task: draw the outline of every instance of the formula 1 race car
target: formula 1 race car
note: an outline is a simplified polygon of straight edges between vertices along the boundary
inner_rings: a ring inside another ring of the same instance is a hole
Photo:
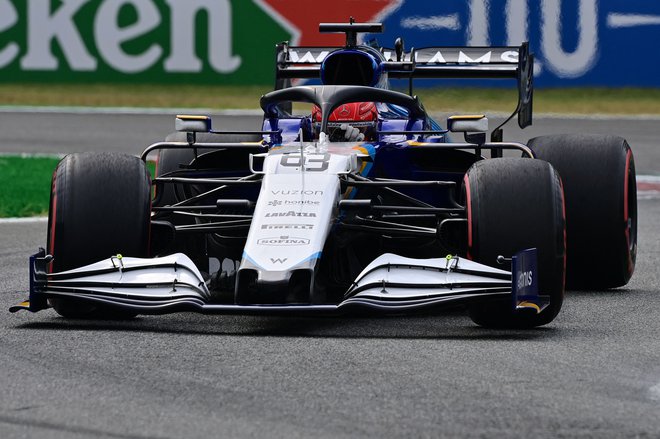
[[[324,48],[277,46],[276,89],[260,98],[264,125],[256,132],[214,131],[208,116],[176,116],[176,133],[146,149],[140,158],[112,153],[72,153],[61,161],[53,176],[47,247],[30,259],[30,300],[11,309],[38,311],[52,306],[63,317],[104,319],[187,311],[206,313],[400,313],[463,304],[475,323],[489,327],[532,327],[550,323],[561,309],[566,281],[575,288],[610,288],[627,284],[634,270],[637,236],[635,166],[630,146],[620,137],[569,135],[537,137],[526,144],[503,142],[502,123],[487,142],[488,120],[484,115],[450,116],[445,130],[429,116],[413,91],[413,81],[420,78],[511,78],[517,81],[519,97],[515,114],[522,129],[532,123],[533,58],[526,43],[519,47],[433,47],[406,52],[400,38],[393,49],[358,44],[358,34],[382,32],[381,23],[321,24],[320,31],[346,33],[346,47]],[[408,79],[410,94],[389,90],[389,79]],[[311,112],[295,116],[292,103],[312,104]],[[149,154],[158,156],[153,180],[145,164]],[[299,79],[319,81],[320,85],[291,85]],[[465,142],[450,142],[451,133],[462,133]]]

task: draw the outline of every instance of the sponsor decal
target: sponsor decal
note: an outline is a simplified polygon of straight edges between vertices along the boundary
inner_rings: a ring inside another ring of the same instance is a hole
[[[319,205],[321,201],[303,200],[286,200],[283,205]]]
[[[289,57],[291,61],[297,63],[301,64],[308,63],[314,64],[318,63],[322,63],[325,58],[329,55],[330,51],[322,51],[318,53],[312,53],[312,51],[308,51],[301,55],[302,52],[295,50],[289,50]]]
[[[372,127],[376,124],[375,123],[370,121],[351,121],[350,125],[353,127]],[[330,122],[326,125],[330,128],[339,128],[343,125],[345,125],[345,122]],[[320,123],[315,123],[315,125],[319,125],[320,127]]]
[[[257,241],[257,245],[275,246],[295,246],[308,245],[310,244],[310,240],[306,238],[295,237],[289,236],[281,236],[277,237],[262,238]]]
[[[533,272],[531,271],[527,271],[519,274],[518,280],[517,283],[518,289],[520,289],[534,285],[533,284]]]
[[[349,107],[347,106],[349,105],[343,104],[337,111],[339,116],[342,117],[347,117],[351,112]]]
[[[493,51],[482,52],[474,51],[465,52],[461,50],[457,53],[453,52],[450,53],[436,50],[431,57],[429,53],[416,53],[416,61],[421,63],[432,64],[459,63],[457,64],[488,63],[518,63],[519,55],[517,51],[504,51],[493,56]]]
[[[311,212],[301,212],[290,211],[286,212],[269,212],[265,214],[265,217],[316,217],[316,214]]]
[[[321,190],[299,190],[296,189],[292,190],[271,190],[272,195],[278,196],[279,195],[283,196],[296,195],[318,196],[322,196],[324,192]]]
[[[266,224],[261,226],[262,230],[287,229],[310,230],[311,230],[315,227],[311,224]]]
[[[310,205],[319,205],[321,201],[305,200],[286,200],[282,201],[278,200],[272,200],[268,202],[268,206],[275,206],[275,207],[283,205],[289,206]]]
[[[536,280],[538,275],[537,266],[537,249],[531,248],[520,252],[513,256],[512,261],[512,279],[513,295],[515,300],[538,300],[538,281]]]
[[[270,258],[271,263],[276,264],[283,264],[289,259],[287,258]]]

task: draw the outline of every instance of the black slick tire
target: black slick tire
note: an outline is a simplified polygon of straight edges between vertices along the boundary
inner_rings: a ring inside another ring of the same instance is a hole
[[[567,232],[567,284],[569,288],[582,289],[597,289],[618,287],[627,284],[634,272],[637,247],[637,203],[635,165],[632,151],[625,139],[616,136],[582,135],[569,134],[538,137],[530,140],[529,145],[538,158],[550,162],[560,174],[563,182],[566,200]]]
[[[521,313],[514,311],[511,299],[469,305],[468,312],[473,321],[481,326],[500,328],[529,328],[547,324],[556,317],[561,308],[564,296],[565,228],[563,193],[558,173],[547,162],[530,159],[500,158],[478,162],[469,169],[464,179],[468,217],[468,258],[486,265],[508,269],[497,264],[497,257],[501,255],[508,258],[520,251],[529,248],[537,248],[538,260],[539,293],[550,297],[550,305],[538,314]]]
[[[98,153],[83,153],[68,155],[59,163],[53,175],[48,228],[48,253],[54,256],[50,270],[55,273],[94,263],[118,254],[125,256],[148,257],[150,227],[151,178],[143,162],[138,158],[123,154],[102,152]],[[117,311],[115,308],[98,306],[85,301],[66,299],[51,299],[50,303],[58,314],[68,318],[105,319],[130,318],[136,314]]]

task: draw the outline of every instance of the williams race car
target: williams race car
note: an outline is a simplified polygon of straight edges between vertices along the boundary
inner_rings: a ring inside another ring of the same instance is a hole
[[[406,51],[400,38],[392,49],[358,43],[360,34],[382,32],[381,23],[321,24],[320,31],[346,33],[345,47],[333,48],[276,46],[276,89],[260,98],[264,125],[256,132],[215,131],[208,116],[176,116],[176,133],[146,149],[140,158],[112,153],[75,153],[62,159],[53,176],[47,246],[30,259],[30,300],[10,309],[36,311],[52,307],[63,317],[104,319],[188,311],[206,313],[402,313],[462,305],[476,324],[491,327],[532,327],[550,323],[561,309],[565,285],[578,288],[610,288],[627,284],[634,270],[637,238],[636,186],[633,153],[624,138],[569,134],[534,138],[526,144],[504,142],[502,124],[487,138],[488,120],[484,115],[450,116],[444,129],[430,117],[412,90],[415,80],[427,78],[509,78],[517,82],[519,97],[515,112],[521,129],[532,123],[533,58],[526,43],[518,47],[435,47]],[[409,80],[409,94],[389,90],[390,78]],[[144,165],[149,154],[158,156],[154,179]],[[313,105],[311,112],[297,116],[292,109],[302,103]],[[464,142],[451,142],[451,133],[461,133]],[[297,85],[301,79],[321,85]]]

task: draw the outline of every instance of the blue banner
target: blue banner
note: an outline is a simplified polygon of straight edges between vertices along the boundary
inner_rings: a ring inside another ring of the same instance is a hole
[[[456,45],[516,45],[529,40],[532,52],[536,54],[535,73],[536,87],[607,86],[633,86],[660,87],[660,2],[656,0],[518,0],[450,0],[436,1],[408,0],[403,2],[384,19],[386,33],[377,37],[381,44],[391,46],[396,37],[403,36],[407,50],[413,47]],[[498,85],[492,82],[485,85]]]

